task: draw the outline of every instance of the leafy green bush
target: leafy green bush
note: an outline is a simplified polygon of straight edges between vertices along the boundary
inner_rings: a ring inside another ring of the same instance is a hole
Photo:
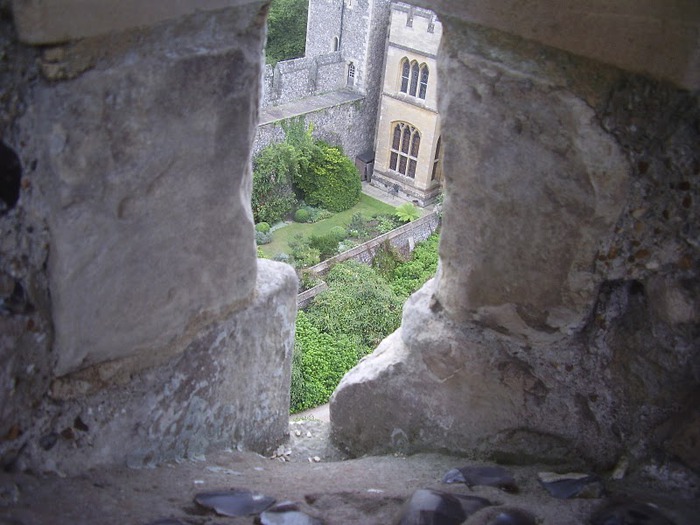
[[[299,282],[299,292],[305,291],[314,287],[321,283],[322,281],[315,273],[308,271],[302,271],[298,272]]]
[[[290,407],[292,414],[327,402],[335,388],[345,373],[357,363],[358,357],[353,342],[347,337],[334,337],[326,333],[322,333],[308,318],[304,312],[300,311],[297,315],[294,353],[292,363],[292,377]]]
[[[351,219],[348,225],[348,232],[350,236],[356,238],[364,236],[367,230],[367,219],[359,212],[352,215]]]
[[[359,200],[361,192],[361,182],[356,168],[352,160],[345,156],[340,148],[319,141],[316,148],[311,152],[308,169],[301,169],[294,180],[296,186],[302,193],[304,198],[309,204],[322,207],[333,212],[345,211],[355,205]]]
[[[376,228],[379,233],[387,233],[401,225],[397,217],[390,215],[379,215],[375,218],[377,222]]]
[[[391,287],[397,296],[402,298],[406,298],[415,291],[434,275],[437,270],[439,235],[435,232],[425,241],[416,246],[410,261],[398,265],[394,270],[391,277]]]
[[[414,221],[420,217],[420,212],[414,204],[407,202],[396,207],[395,215],[401,222],[405,223]]]
[[[293,266],[296,268],[303,268],[312,266],[320,262],[320,251],[316,248],[311,247],[309,238],[304,238],[301,234],[297,234],[289,243],[292,259]]]
[[[280,253],[275,254],[272,259],[275,261],[287,263],[290,261],[290,255],[287,255],[289,254],[282,252],[278,252]]]
[[[269,244],[272,240],[272,235],[269,233],[265,233],[260,231],[256,231],[255,234],[255,239],[257,246],[262,245]]]
[[[295,212],[294,217],[294,221],[300,223],[305,223],[310,222],[311,216],[310,211],[306,208],[300,208]]]
[[[291,146],[284,142],[267,146],[253,159],[253,188],[251,201],[255,222],[275,223],[282,219],[290,213],[296,202],[296,195],[291,184],[299,168],[298,152]]]
[[[255,225],[255,229],[257,232],[268,233],[269,233],[271,228],[269,224],[266,222],[260,222]]]
[[[379,342],[399,327],[403,303],[395,294],[387,282],[380,277],[371,267],[353,261],[349,261],[334,266],[325,279],[330,288],[317,297],[307,310],[307,315],[311,322],[322,331],[338,338],[344,336],[356,340],[358,355],[363,355],[377,346]]]
[[[331,236],[336,239],[337,243],[343,240],[347,237],[347,231],[341,226],[335,226],[330,229],[329,234]]]
[[[338,241],[335,235],[329,233],[327,234],[318,236],[313,234],[310,238],[310,246],[318,250],[320,255],[320,259],[323,260],[330,258],[338,253]]]

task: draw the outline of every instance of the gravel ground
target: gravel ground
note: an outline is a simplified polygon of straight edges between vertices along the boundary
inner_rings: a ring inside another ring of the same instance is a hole
[[[282,501],[297,501],[303,510],[327,524],[390,524],[395,522],[403,504],[417,488],[432,488],[453,493],[477,495],[489,499],[493,504],[521,508],[535,515],[540,523],[555,525],[588,523],[591,513],[605,503],[604,499],[582,499],[560,500],[551,497],[541,487],[536,479],[537,471],[553,469],[535,466],[511,469],[520,490],[516,495],[495,488],[478,486],[470,489],[463,484],[444,485],[440,481],[447,470],[469,464],[464,458],[433,454],[421,454],[408,457],[386,456],[348,460],[328,442],[329,423],[314,419],[299,419],[290,423],[290,441],[271,458],[247,452],[223,451],[198,459],[163,465],[154,469],[115,468],[90,471],[78,477],[62,478],[57,476],[37,477],[25,474],[0,474],[0,525],[66,524],[146,525],[168,517],[190,525],[255,523],[254,517],[236,518],[218,516],[194,504],[194,496],[199,492],[243,488],[263,493]],[[619,495],[623,491],[637,500],[653,502],[678,525],[696,524],[700,515],[700,505],[697,501],[683,500],[660,491],[646,492],[629,487],[613,487],[607,487]],[[493,510],[484,509],[467,520],[468,525],[490,523],[486,516]]]

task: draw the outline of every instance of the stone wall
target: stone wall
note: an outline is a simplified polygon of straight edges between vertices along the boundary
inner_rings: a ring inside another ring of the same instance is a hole
[[[3,465],[68,472],[127,459],[134,464],[203,453],[210,446],[242,446],[264,451],[282,440],[287,424],[289,370],[297,280],[289,267],[268,263],[256,263],[250,196],[250,151],[257,124],[264,22],[262,2],[231,1],[211,6],[189,1],[177,4],[186,14],[163,13],[146,5],[110,26],[101,2],[89,16],[78,3],[64,2],[60,16],[51,15],[49,3],[13,3],[23,41],[18,40],[8,1],[0,2],[2,60],[0,122],[3,194],[0,212],[1,373],[0,380],[0,455]],[[261,371],[261,364],[274,362],[274,370]],[[252,319],[271,318],[262,328]],[[100,19],[96,27],[90,24],[92,14]]]
[[[373,137],[358,130],[371,128],[374,123],[374,114],[368,106],[366,100],[362,99],[327,107],[303,114],[306,125],[312,125],[314,137],[334,145],[341,145],[345,154],[354,160],[357,155],[371,150]],[[258,126],[254,144],[253,153],[257,154],[263,148],[271,144],[283,141],[285,137],[280,121]]]
[[[334,265],[345,261],[352,260],[371,265],[378,251],[387,245],[396,250],[404,256],[408,256],[413,250],[417,244],[425,240],[438,229],[440,221],[438,212],[433,212],[427,215],[368,241],[328,259],[305,270],[320,277],[324,276]],[[328,287],[324,282],[299,294],[297,300],[298,309],[304,308],[312,301],[314,297],[326,290]]]
[[[335,442],[356,454],[443,449],[518,462],[581,463],[609,469],[622,459],[631,459],[633,475],[661,478],[697,495],[699,455],[696,438],[700,418],[694,400],[700,384],[700,332],[698,212],[700,114],[697,93],[688,91],[695,57],[682,43],[670,50],[657,41],[660,54],[680,53],[689,76],[651,59],[631,64],[637,43],[646,49],[644,25],[628,3],[627,19],[608,12],[595,1],[582,6],[586,23],[596,19],[609,29],[624,19],[632,24],[622,32],[626,37],[639,30],[623,56],[612,57],[608,48],[593,51],[577,31],[538,35],[524,22],[507,15],[498,22],[486,15],[510,2],[465,4],[447,1],[436,3],[446,33],[439,56],[446,192],[438,277],[407,302],[401,328],[344,378],[330,404]],[[700,27],[697,9],[680,1],[655,17],[670,20],[668,32]],[[564,15],[539,12],[548,2],[532,2],[540,16],[532,26]],[[674,18],[679,4],[687,6],[687,19]],[[479,22],[507,29],[516,35],[479,26]],[[373,406],[372,416],[354,407]],[[542,45],[542,38],[566,51]],[[611,30],[611,43],[623,37]]]
[[[319,276],[325,275],[333,265],[350,260],[357,261],[366,264],[371,264],[378,249],[387,244],[404,255],[411,254],[416,244],[425,240],[438,229],[440,221],[438,212],[432,212],[427,215],[384,234],[324,261],[306,270]]]
[[[291,102],[308,97],[345,88],[347,64],[338,52],[314,57],[306,57],[279,62],[274,67],[270,65],[265,66],[263,81],[263,96],[261,102],[261,107],[274,106]]]

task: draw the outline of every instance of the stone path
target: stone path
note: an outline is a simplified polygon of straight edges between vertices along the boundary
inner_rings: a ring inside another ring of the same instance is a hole
[[[349,90],[342,90],[320,95],[306,98],[285,104],[268,107],[260,111],[259,125],[264,125],[301,115],[331,107],[354,102],[364,99],[364,96]]]
[[[643,521],[648,524],[694,525],[700,513],[700,503],[682,499],[670,491],[639,487],[626,480],[615,482],[603,479],[610,495],[603,498],[559,500],[549,495],[536,480],[540,470],[557,470],[552,466],[508,467],[519,489],[516,494],[489,486],[474,486],[470,489],[463,483],[444,484],[441,480],[451,468],[477,464],[464,458],[433,454],[420,454],[408,457],[388,456],[348,459],[328,442],[329,424],[313,418],[290,422],[290,441],[271,458],[248,452],[222,451],[198,459],[166,464],[154,469],[116,468],[90,471],[81,476],[62,478],[55,476],[40,477],[24,474],[0,474],[0,525],[65,525],[88,524],[111,525],[162,523],[194,525],[254,524],[255,517],[230,518],[218,516],[194,503],[195,494],[204,492],[245,488],[284,501],[298,502],[299,509],[329,525],[361,524],[366,525],[384,525],[394,523],[407,500],[419,489],[432,489],[449,494],[483,497],[492,505],[479,511],[465,522],[469,525],[492,523],[504,509],[515,508],[530,514],[545,525],[565,525],[589,523],[590,516],[613,497],[653,503],[672,521]],[[610,523],[642,523],[627,520]]]

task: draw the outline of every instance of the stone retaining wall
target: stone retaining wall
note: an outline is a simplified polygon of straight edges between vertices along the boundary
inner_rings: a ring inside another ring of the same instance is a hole
[[[305,270],[320,276],[325,275],[333,265],[350,260],[355,260],[367,264],[371,264],[377,252],[379,247],[387,243],[393,248],[405,255],[411,254],[417,243],[424,241],[438,228],[440,221],[438,212],[433,212],[417,220],[404,225],[313,266]],[[299,294],[297,298],[298,309],[308,306],[313,298],[328,288],[325,282]]]

